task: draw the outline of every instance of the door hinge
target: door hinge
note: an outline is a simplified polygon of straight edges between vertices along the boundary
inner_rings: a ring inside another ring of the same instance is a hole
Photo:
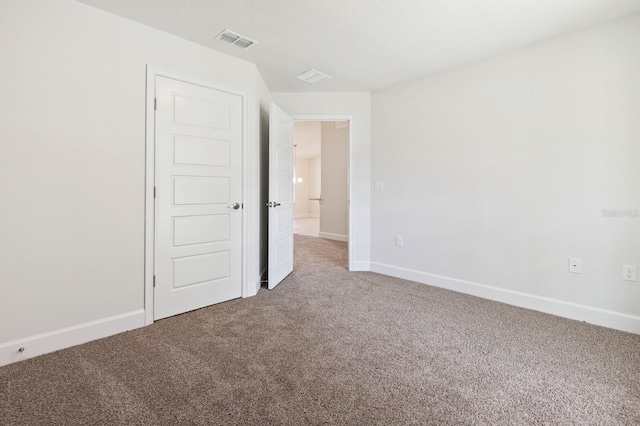
[[[156,187],[154,186],[153,195],[155,200],[156,196]]]
[[[241,209],[244,209],[244,203],[241,204]]]
[[[154,98],[154,110],[157,110],[157,98]]]
[[[153,279],[153,286],[155,289],[156,285],[156,277],[154,274]]]

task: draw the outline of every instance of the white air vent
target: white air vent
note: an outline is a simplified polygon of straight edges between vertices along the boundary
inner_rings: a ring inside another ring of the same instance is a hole
[[[257,42],[246,37],[225,29],[225,30],[220,33],[216,38],[222,41],[236,46],[245,49],[257,43]]]
[[[309,70],[304,72],[296,76],[296,78],[311,84],[315,84],[317,83],[331,78],[331,77],[314,69]]]

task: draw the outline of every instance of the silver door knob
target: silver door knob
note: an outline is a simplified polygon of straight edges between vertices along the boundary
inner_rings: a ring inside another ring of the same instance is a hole
[[[236,210],[240,208],[240,204],[236,202],[236,203],[233,204],[229,206],[228,207]]]

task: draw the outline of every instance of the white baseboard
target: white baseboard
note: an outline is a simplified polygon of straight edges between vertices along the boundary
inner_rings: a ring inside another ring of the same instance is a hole
[[[242,298],[246,298],[255,296],[257,293],[259,289],[260,283],[260,278],[253,283],[254,284],[250,283],[248,284],[247,293],[242,296]]]
[[[145,311],[141,309],[136,311],[77,325],[0,344],[0,366],[5,365],[30,358],[59,350],[145,326]],[[24,348],[24,352],[19,352],[19,348]]]
[[[265,278],[266,272],[266,266],[259,275],[257,282],[252,286],[251,285],[249,286],[250,290],[254,289],[255,292],[248,294],[243,297],[251,297],[257,295],[257,294],[261,287],[262,280],[267,279]]]
[[[351,267],[350,271],[354,272],[359,271],[370,271],[371,269],[370,262],[366,261],[353,261],[351,265]]]
[[[320,238],[333,240],[345,242],[348,242],[348,235],[345,235],[337,234],[320,232],[319,235]]]
[[[375,262],[371,262],[371,271],[382,274],[468,294],[495,301],[589,323],[623,331],[640,334],[640,317],[632,315],[559,300],[505,289],[458,279],[394,266]]]
[[[260,287],[262,287],[262,281],[266,280],[267,278],[267,268],[266,265],[258,277],[258,282],[255,283],[255,286],[256,292],[252,294],[247,295],[246,297],[256,296],[255,295],[260,291]]]

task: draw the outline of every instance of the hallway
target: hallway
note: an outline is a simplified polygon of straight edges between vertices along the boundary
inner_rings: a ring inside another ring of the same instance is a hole
[[[315,237],[319,237],[319,218],[309,217],[305,218],[294,219],[294,234],[304,235],[309,236]]]

